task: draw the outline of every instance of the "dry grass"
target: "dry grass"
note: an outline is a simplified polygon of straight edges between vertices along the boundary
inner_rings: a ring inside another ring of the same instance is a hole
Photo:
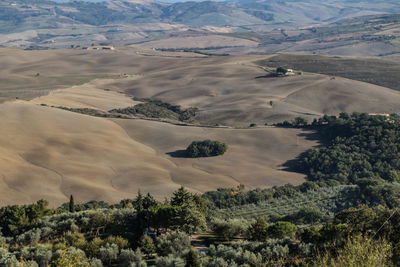
[[[198,192],[244,183],[248,188],[265,187],[289,183],[298,184],[304,180],[302,175],[281,170],[280,165],[314,145],[315,141],[306,141],[299,130],[266,128],[241,130],[229,129],[214,129],[195,127],[183,127],[164,123],[139,120],[112,120],[84,115],[20,101],[0,105],[0,114],[3,118],[0,124],[1,133],[0,138],[1,155],[0,160],[0,185],[1,204],[26,203],[42,198],[48,199],[54,206],[66,201],[71,193],[78,201],[101,200],[116,202],[123,198],[134,197],[139,189],[145,192],[150,192],[160,199],[168,195],[180,185],[184,185],[193,191]],[[185,148],[193,140],[208,138],[224,141],[229,144],[229,151],[223,156],[214,158],[198,159],[174,158],[166,153]]]
[[[33,101],[10,101],[0,105],[0,197],[0,204],[27,203],[42,198],[49,199],[54,206],[66,201],[71,193],[78,201],[101,200],[116,202],[123,198],[135,196],[138,189],[150,192],[161,199],[183,184],[196,193],[243,183],[249,188],[302,183],[304,176],[282,170],[282,164],[315,145],[316,141],[308,140],[300,130],[262,127],[251,129],[215,128],[179,126],[155,121],[99,118],[39,105],[44,104],[74,108],[89,108],[103,111],[134,105],[131,96],[155,98],[185,107],[197,107],[201,110],[197,119],[203,123],[212,124],[216,123],[237,126],[247,126],[252,122],[262,124],[266,121],[279,121],[301,115],[308,117],[318,116],[323,113],[337,113],[342,111],[399,112],[400,94],[393,90],[365,83],[339,78],[332,80],[328,76],[311,74],[282,78],[263,77],[268,73],[252,62],[267,58],[267,56],[219,57],[204,57],[189,53],[162,53],[150,50],[129,48],[113,52],[68,50],[46,51],[25,51],[0,48],[1,63],[0,78],[5,78],[14,89],[0,88],[1,95],[5,100],[14,98],[14,90]],[[228,152],[222,156],[213,158],[191,159],[175,157],[168,153],[184,149],[192,140],[214,139],[227,143],[229,147]],[[39,71],[42,77],[89,77],[115,75],[114,79],[99,79],[80,85],[61,90],[54,90],[72,84],[65,80],[47,89],[35,90],[29,81],[39,78],[32,75]]]

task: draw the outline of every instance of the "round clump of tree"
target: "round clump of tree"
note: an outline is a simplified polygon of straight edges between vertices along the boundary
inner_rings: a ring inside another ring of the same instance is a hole
[[[288,70],[287,68],[281,66],[276,69],[276,74],[279,76],[285,76],[287,74]]]
[[[228,146],[224,143],[217,141],[207,140],[203,140],[205,141],[194,141],[187,147],[186,151],[186,155],[193,158],[198,157],[208,157],[222,155],[227,151]]]

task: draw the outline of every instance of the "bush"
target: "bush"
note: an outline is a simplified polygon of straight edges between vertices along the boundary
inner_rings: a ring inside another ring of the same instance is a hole
[[[263,241],[266,239],[267,235],[268,224],[265,219],[264,217],[257,217],[255,222],[250,225],[247,232],[248,237],[250,240],[259,241]]]
[[[224,143],[217,141],[206,140],[202,141],[194,141],[187,147],[186,152],[187,156],[190,157],[194,158],[199,157],[208,157],[222,155],[227,151],[227,145]]]
[[[182,232],[168,232],[166,233],[161,235],[157,237],[157,253],[161,256],[165,256],[172,255],[177,257],[181,257],[187,253],[190,249],[190,239],[188,235]]]
[[[216,219],[211,223],[211,227],[214,233],[220,237],[226,240],[230,240],[234,238],[236,236],[241,235],[245,233],[248,227],[246,221],[237,219],[226,220]]]
[[[99,257],[105,265],[106,264],[108,265],[106,266],[111,266],[111,263],[117,259],[119,252],[118,246],[115,244],[106,244],[106,246],[99,249]]]
[[[71,266],[84,267],[88,267],[90,266],[89,262],[86,257],[84,252],[80,250],[73,247],[69,247],[68,249],[59,251],[56,252],[57,256],[57,259],[53,261],[54,266],[65,267]],[[41,263],[40,266],[49,266],[46,264],[42,265]]]
[[[140,247],[143,252],[148,256],[154,253],[155,251],[155,246],[153,240],[150,236],[146,235],[143,235],[139,243],[140,243]]]
[[[351,267],[360,266],[393,266],[390,261],[391,253],[391,244],[385,240],[375,240],[367,237],[363,237],[359,235],[348,240],[343,249],[341,249],[334,255],[327,253],[323,256],[318,257],[315,263],[315,266],[322,266],[326,267],[331,266],[347,266]]]
[[[169,256],[159,257],[157,258],[155,264],[158,267],[173,267],[180,266],[184,261],[182,258],[176,257],[172,255],[167,255]]]
[[[148,265],[147,264],[144,259],[143,261],[142,254],[139,248],[135,251],[131,250],[132,249],[127,249],[121,250],[120,257],[119,255],[120,266],[142,267],[146,267]]]
[[[267,231],[269,236],[275,238],[293,237],[296,234],[297,230],[297,226],[289,222],[279,221],[274,224],[268,227]]]

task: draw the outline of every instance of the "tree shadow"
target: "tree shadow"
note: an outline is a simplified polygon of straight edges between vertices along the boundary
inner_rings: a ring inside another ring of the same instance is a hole
[[[268,73],[268,74],[260,76],[255,77],[255,79],[270,78],[275,77],[277,76],[271,73]]]
[[[172,157],[177,158],[191,158],[187,156],[186,150],[178,150],[171,152],[167,152],[166,154]]]
[[[302,133],[298,134],[299,137],[303,137],[305,140],[318,141],[317,145],[303,152],[294,158],[295,159],[288,160],[281,165],[283,171],[294,172],[299,173],[306,174],[307,170],[304,169],[304,166],[301,165],[301,160],[306,156],[309,151],[317,147],[318,147],[322,146],[321,137],[318,132],[319,131],[303,129]]]

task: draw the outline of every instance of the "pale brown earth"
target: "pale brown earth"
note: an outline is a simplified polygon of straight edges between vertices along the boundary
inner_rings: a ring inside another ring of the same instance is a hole
[[[162,199],[183,184],[194,193],[242,184],[249,188],[302,183],[304,175],[286,171],[281,165],[318,143],[314,140],[308,140],[310,133],[295,129],[283,129],[263,126],[264,122],[280,121],[301,115],[310,118],[327,113],[331,114],[343,111],[388,112],[399,112],[400,94],[393,90],[369,84],[341,78],[306,73],[302,75],[282,78],[268,77],[268,72],[253,62],[269,56],[210,57],[189,53],[165,53],[139,48],[131,48],[112,51],[59,50],[55,51],[25,51],[0,48],[0,92],[4,103],[0,105],[0,204],[28,203],[43,198],[48,199],[54,207],[66,201],[71,193],[79,203],[94,200],[117,202],[121,199],[134,197],[139,189],[154,194],[158,199]],[[135,119],[109,119],[90,116],[50,107],[91,108],[104,111],[134,105],[131,96],[156,98],[186,107],[197,107],[201,110],[196,118],[197,123],[227,125],[231,127],[220,128],[181,126],[161,122]],[[211,158],[193,159],[174,157],[174,152],[184,149],[192,141],[208,138],[228,143],[229,149],[225,155]],[[252,121],[261,126],[252,129],[246,128]],[[16,95],[30,101],[12,100]]]
[[[30,102],[38,104],[45,104],[49,106],[75,108],[85,108],[96,109],[102,111],[108,111],[112,109],[129,107],[141,103],[120,93],[113,91],[98,89],[97,86],[107,84],[107,82],[113,81],[115,80],[104,79],[97,80],[81,85],[74,86],[66,89],[60,89],[52,91],[48,95],[35,98]]]
[[[94,200],[104,200],[110,202],[117,202],[124,198],[133,198],[139,189],[145,192],[151,192],[160,200],[182,185],[195,192],[202,192],[220,187],[236,186],[240,183],[245,184],[247,188],[264,187],[289,183],[298,184],[303,181],[303,175],[285,171],[281,165],[317,143],[306,139],[300,130],[271,128],[249,129],[218,129],[176,126],[167,123],[138,120],[112,120],[84,115],[49,107],[44,107],[30,102],[19,101],[0,104],[1,128],[0,143],[1,150],[0,165],[0,205],[28,203],[43,198],[49,200],[52,206],[56,206],[68,200],[68,196],[72,193],[79,202]],[[206,138],[216,139],[229,143],[229,151],[224,155],[216,158],[198,159],[174,158],[166,153],[185,148],[193,140]]]
[[[192,53],[167,53],[141,48],[121,48],[114,51],[61,50],[39,51],[24,51],[12,49],[0,49],[1,62],[0,77],[0,99],[6,100],[18,97],[22,99],[31,99],[38,96],[47,95],[49,91],[87,82],[94,79],[106,78],[90,86],[100,89],[116,91],[137,97],[155,98],[185,107],[197,107],[200,111],[196,119],[204,124],[216,124],[236,126],[247,126],[251,123],[263,124],[288,120],[300,115],[310,118],[317,117],[323,114],[337,114],[342,111],[351,112],[355,111],[364,112],[390,113],[399,111],[400,94],[392,90],[374,85],[337,77],[333,79],[328,76],[304,73],[303,75],[282,78],[268,77],[269,73],[253,62],[273,56],[263,55],[241,56],[217,56],[209,57]],[[41,75],[36,77],[36,72]]]

